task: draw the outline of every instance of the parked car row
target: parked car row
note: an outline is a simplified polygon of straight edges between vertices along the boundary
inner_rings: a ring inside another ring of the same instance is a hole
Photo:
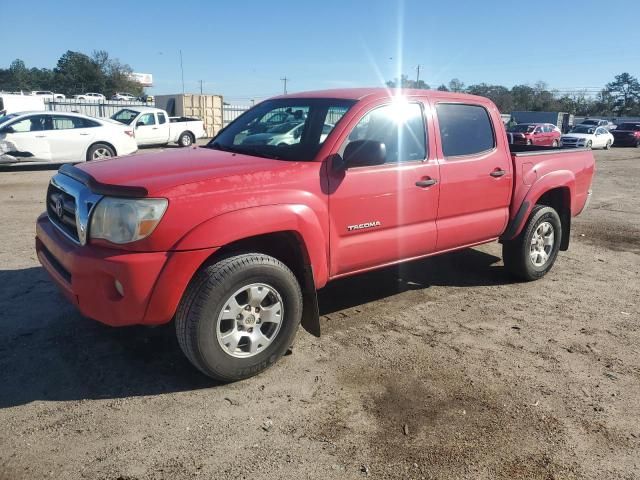
[[[122,109],[110,119],[95,118],[69,112],[36,111],[12,113],[0,117],[0,165],[14,165],[24,163],[75,163],[131,154],[137,151],[139,146],[156,145],[165,145],[173,141],[182,147],[192,145],[196,139],[205,137],[203,122],[197,119],[169,117],[166,111],[149,107],[140,107],[136,109]]]
[[[531,145],[570,148],[599,148],[608,149],[615,144],[617,146],[634,146],[640,148],[640,123],[629,122],[621,124],[611,131],[606,127],[614,124],[605,120],[590,119],[574,127],[567,134],[561,134],[560,129],[554,125],[550,124],[525,123],[513,125],[507,129],[507,134],[510,144],[517,145]]]
[[[138,96],[125,92],[117,92],[109,99],[116,101],[128,101],[132,102],[136,101],[147,102],[153,102],[154,98],[153,96],[144,94],[145,95]],[[88,92],[86,93],[73,95],[72,99],[76,100],[100,103],[104,103],[107,99],[106,96],[100,93],[92,92]],[[66,100],[67,97],[63,94],[50,91],[32,91],[29,95],[41,97],[46,100]]]

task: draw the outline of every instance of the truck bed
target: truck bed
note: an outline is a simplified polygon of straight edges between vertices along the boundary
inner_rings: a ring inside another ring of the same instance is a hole
[[[521,145],[509,144],[509,148],[512,155],[513,156],[521,157],[539,155],[558,154],[583,151],[591,151],[587,148],[574,148],[576,147],[567,148],[546,146],[528,145]]]

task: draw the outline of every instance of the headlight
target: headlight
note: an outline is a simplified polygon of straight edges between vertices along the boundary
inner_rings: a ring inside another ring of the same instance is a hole
[[[110,197],[104,197],[97,204],[92,216],[89,233],[91,238],[101,238],[117,244],[123,244],[142,239],[150,235],[157,226],[166,210],[168,203],[167,199],[125,199]]]

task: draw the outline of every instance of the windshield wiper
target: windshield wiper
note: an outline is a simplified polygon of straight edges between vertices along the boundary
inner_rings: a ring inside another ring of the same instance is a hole
[[[249,155],[278,160],[282,160],[280,156],[274,154],[268,153],[256,148],[231,146],[227,145],[223,145],[217,142],[215,142],[210,145],[206,145],[207,148],[233,153],[240,154]]]

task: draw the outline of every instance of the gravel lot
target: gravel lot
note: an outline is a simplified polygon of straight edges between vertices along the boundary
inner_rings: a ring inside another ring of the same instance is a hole
[[[180,352],[171,325],[153,329],[141,327],[112,329],[81,317],[59,294],[37,262],[33,249],[34,219],[43,210],[46,185],[54,170],[0,172],[0,479],[181,479],[185,478],[292,479],[412,478],[419,479],[640,479],[640,153],[637,148],[596,152],[598,169],[591,208],[574,222],[570,251],[561,253],[553,270],[541,282],[513,284],[503,271],[498,243],[335,282],[321,292],[323,338],[317,339],[301,331],[292,354],[258,377],[231,385],[216,385],[193,369]]]

